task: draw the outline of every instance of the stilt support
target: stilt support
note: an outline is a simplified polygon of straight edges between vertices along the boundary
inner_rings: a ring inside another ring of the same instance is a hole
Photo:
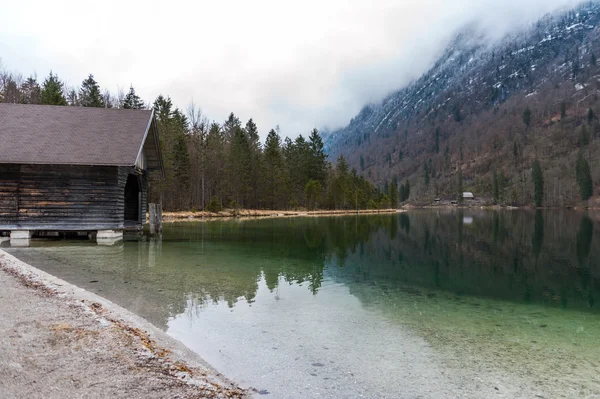
[[[30,230],[13,230],[10,234],[10,245],[16,247],[28,247],[30,244],[30,240],[34,232]]]
[[[149,206],[149,211],[150,235],[162,234],[162,205],[158,204],[151,203]]]

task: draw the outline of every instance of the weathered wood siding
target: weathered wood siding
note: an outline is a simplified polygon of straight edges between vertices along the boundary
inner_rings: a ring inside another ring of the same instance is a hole
[[[124,189],[128,173],[136,173],[143,181],[146,174],[138,169],[112,166],[25,165],[0,164],[0,230],[26,229],[35,230],[85,230],[122,229],[124,225]]]

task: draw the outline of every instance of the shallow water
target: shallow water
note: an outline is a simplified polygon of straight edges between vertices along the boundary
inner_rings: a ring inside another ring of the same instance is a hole
[[[166,224],[162,239],[129,240],[113,247],[99,247],[84,241],[35,242],[31,248],[6,248],[9,252],[42,269],[99,294],[143,316],[189,346],[227,376],[270,397],[386,397],[599,397],[600,389],[600,235],[593,215],[570,212],[419,211],[392,215],[276,219]]]

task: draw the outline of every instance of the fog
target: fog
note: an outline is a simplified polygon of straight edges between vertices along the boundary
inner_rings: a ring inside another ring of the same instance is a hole
[[[2,5],[3,22],[0,26],[0,57],[7,68],[27,75],[35,73],[40,81],[52,70],[70,85],[79,85],[88,73],[93,73],[102,87],[112,91],[132,85],[146,101],[151,102],[160,93],[171,96],[173,103],[183,109],[193,100],[211,120],[223,121],[232,110],[244,121],[253,116],[264,138],[270,128],[280,124],[283,135],[294,136],[315,126],[333,129],[344,126],[367,103],[376,102],[423,74],[442,52],[457,30],[468,23],[474,23],[489,40],[496,40],[508,32],[526,26],[547,13],[578,4],[579,0],[372,0],[342,0],[289,2],[270,0],[173,1],[168,2],[107,0],[92,7],[81,1],[41,1],[24,0]]]

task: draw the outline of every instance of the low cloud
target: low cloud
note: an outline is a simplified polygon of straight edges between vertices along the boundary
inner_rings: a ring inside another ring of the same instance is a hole
[[[60,1],[48,2],[23,0],[3,6],[3,14],[8,16],[0,28],[0,54],[6,66],[25,74],[35,73],[42,79],[51,69],[70,84],[78,85],[88,73],[93,73],[102,86],[113,91],[133,84],[140,95],[150,102],[160,93],[171,96],[176,105],[183,109],[193,100],[211,118],[221,122],[232,111],[244,120],[253,117],[258,124],[263,138],[269,129],[279,124],[284,135],[307,133],[313,126],[335,128],[343,126],[367,103],[376,102],[424,73],[444,49],[455,31],[465,24],[475,22],[492,41],[559,8],[575,6],[579,0],[394,0],[365,1],[345,0],[286,2],[274,0],[172,1],[166,4],[150,1],[105,1],[92,8],[82,1]]]

